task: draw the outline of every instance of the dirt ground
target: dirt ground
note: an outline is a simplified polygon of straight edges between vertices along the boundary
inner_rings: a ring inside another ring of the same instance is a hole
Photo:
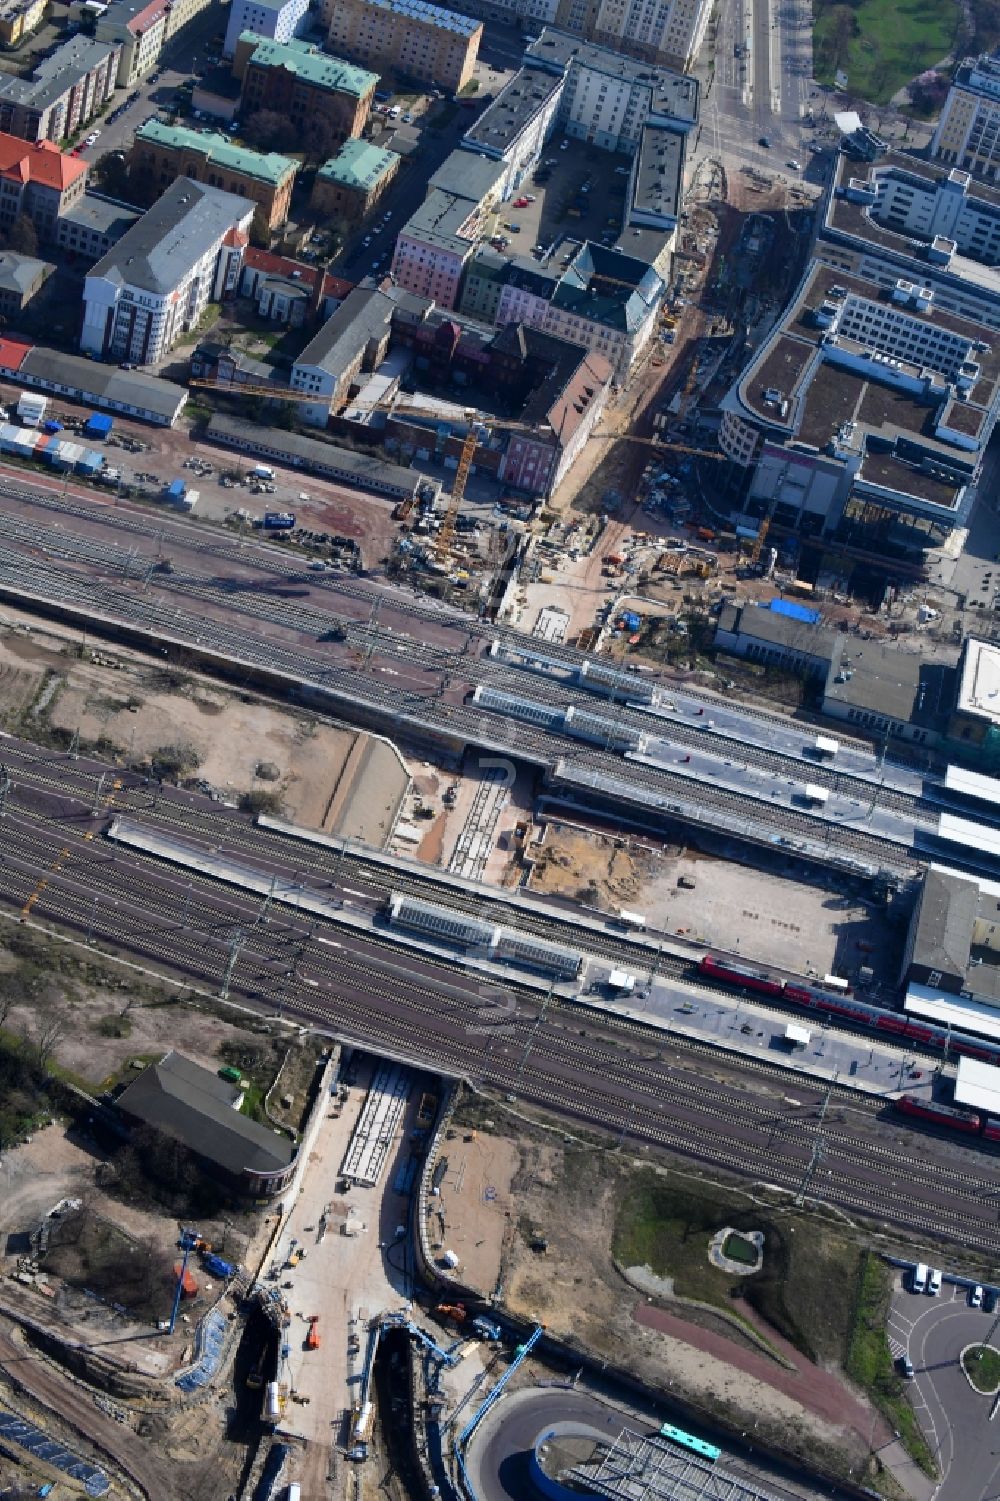
[[[392,518],[393,501],[274,465],[276,490],[273,496],[252,496],[246,488],[225,489],[219,481],[226,470],[247,472],[256,460],[191,437],[192,420],[183,414],[173,429],[158,428],[114,414],[114,433],[132,437],[149,446],[147,451],[135,454],[109,444],[106,453],[108,464],[118,468],[127,482],[138,472],[155,473],[164,485],[189,473],[182,468],[184,460],[194,455],[214,465],[214,473],[203,477],[187,476],[199,493],[196,515],[219,521],[240,508],[258,516],[268,509],[294,509],[300,526],[352,538],[360,543],[366,567],[388,554],[399,528]],[[58,420],[67,415],[77,419],[91,409],[74,404],[65,397],[54,397],[47,415]],[[0,381],[0,402],[15,404],[23,388]],[[63,481],[32,472],[32,483],[63,493]],[[80,485],[78,494],[91,497],[95,491]]]
[[[608,913],[623,908],[646,911],[652,921],[656,920],[646,906],[639,906],[640,898],[645,902],[647,886],[655,871],[659,850],[649,844],[624,837],[611,837],[567,824],[546,822],[541,841],[530,846],[534,863],[528,884],[531,890],[543,895],[557,895],[573,899]]]
[[[55,733],[63,745],[77,731],[82,742],[141,766],[167,745],[193,748],[192,771],[227,800],[252,791],[272,791],[280,797],[283,814],[294,822],[382,845],[406,786],[406,768],[377,738],[281,708],[251,694],[235,692],[196,673],[157,665],[122,648],[82,647],[80,638],[5,607],[0,628],[0,723],[9,730],[42,740]]]
[[[542,1321],[552,1332],[626,1367],[638,1378],[692,1400],[707,1413],[801,1453],[835,1452],[842,1464],[856,1463],[868,1453],[873,1413],[837,1374],[814,1366],[767,1326],[762,1331],[783,1356],[781,1362],[758,1350],[713,1314],[703,1319],[680,1304],[637,1294],[613,1265],[611,1249],[615,1217],[619,1159],[602,1160],[592,1147],[573,1148],[526,1130],[512,1144],[516,1166],[510,1189],[511,1232],[505,1239],[501,1275],[506,1306],[522,1317]],[[476,1176],[477,1194],[449,1196],[449,1243],[481,1235],[484,1221]],[[530,1240],[538,1232],[548,1241],[544,1254],[530,1248]]]
[[[737,860],[711,856],[690,847],[656,843],[655,839],[614,838],[572,825],[547,822],[529,884],[537,893],[569,896],[608,913],[621,907],[645,913],[650,928],[696,938],[701,942],[800,973],[835,974],[855,978],[861,965],[872,968],[878,982],[890,982],[898,970],[900,933],[888,923],[885,911],[816,876],[812,881],[746,866]]]
[[[447,1169],[431,1213],[431,1232],[435,1243],[439,1238],[443,1248],[453,1250],[459,1259],[459,1276],[486,1294],[492,1293],[500,1276],[504,1246],[509,1237],[513,1212],[511,1185],[520,1158],[514,1141],[482,1131],[470,1131],[450,1130],[442,1154],[447,1160]]]

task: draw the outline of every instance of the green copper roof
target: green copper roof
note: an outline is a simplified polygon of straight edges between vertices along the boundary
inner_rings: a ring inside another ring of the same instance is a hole
[[[359,139],[349,139],[344,144],[338,154],[323,164],[318,173],[318,178],[352,188],[370,190],[400,160],[396,154]]]
[[[341,59],[319,51],[313,46],[298,39],[283,43],[261,37],[249,30],[240,34],[239,42],[257,42],[251,62],[268,67],[285,67],[304,80],[319,87],[362,97],[378,83],[378,76]]]
[[[280,186],[291,172],[296,171],[301,163],[276,153],[263,153],[237,146],[220,133],[198,131],[180,126],[169,126],[157,120],[145,122],[136,132],[136,140],[172,149],[189,149],[203,156],[216,165],[276,187]]]

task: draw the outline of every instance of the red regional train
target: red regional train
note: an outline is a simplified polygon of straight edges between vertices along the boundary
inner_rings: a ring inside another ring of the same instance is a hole
[[[1000,1120],[989,1117],[982,1117],[976,1110],[928,1101],[911,1095],[903,1094],[893,1102],[894,1109],[899,1113],[969,1135],[975,1135],[989,1141],[1000,1142]]]
[[[967,1056],[1000,1066],[1000,1046],[976,1037],[948,1030],[894,1011],[889,1011],[863,1003],[848,995],[828,992],[799,981],[786,980],[764,969],[707,955],[698,962],[697,969],[700,976],[711,981],[783,1001],[802,1009],[841,1019],[846,1023],[900,1039],[905,1043],[944,1053],[946,1048],[949,1056]]]

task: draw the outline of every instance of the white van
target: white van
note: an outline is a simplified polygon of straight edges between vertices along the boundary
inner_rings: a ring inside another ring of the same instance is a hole
[[[926,1292],[929,1270],[926,1264],[918,1263],[913,1271],[911,1281],[911,1291],[914,1293],[921,1293]]]
[[[930,1296],[936,1296],[940,1294],[942,1286],[942,1274],[940,1270],[932,1268],[929,1273],[927,1291]]]

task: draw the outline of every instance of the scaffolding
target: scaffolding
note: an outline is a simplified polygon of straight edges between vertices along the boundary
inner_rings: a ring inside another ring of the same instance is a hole
[[[641,1435],[624,1428],[611,1446],[601,1445],[592,1458],[567,1470],[564,1477],[586,1494],[612,1501],[776,1501],[775,1495],[756,1485],[747,1477],[730,1474],[718,1466],[655,1435]]]

